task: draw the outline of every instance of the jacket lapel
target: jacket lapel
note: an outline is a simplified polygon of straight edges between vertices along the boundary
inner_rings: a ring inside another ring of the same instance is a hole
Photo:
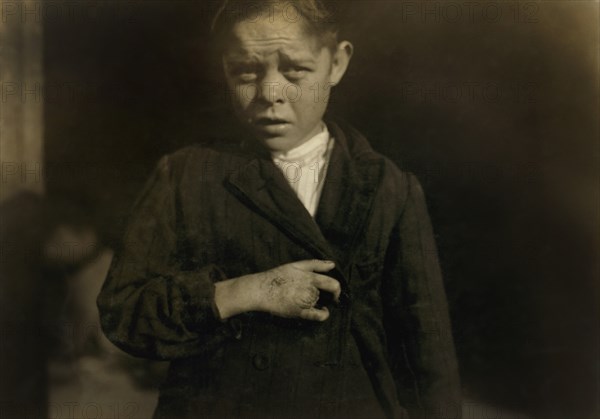
[[[328,122],[328,127],[336,142],[330,161],[322,194],[316,213],[316,221],[322,233],[330,245],[338,262],[345,267],[351,262],[366,227],[366,222],[369,218],[374,197],[381,178],[383,163],[382,159],[372,151],[366,140],[357,132],[351,129],[343,130],[335,123]]]
[[[317,258],[333,260],[334,254],[317,225],[287,182],[280,170],[269,157],[258,155],[245,165],[229,176],[226,182],[232,192],[242,201],[266,218]]]
[[[260,213],[317,258],[335,260],[337,269],[340,275],[351,261],[371,211],[372,202],[380,180],[382,169],[382,159],[374,153],[364,138],[358,133],[350,129],[348,137],[335,123],[327,122],[328,127],[336,142],[333,149],[315,219],[311,217],[268,154],[257,152],[251,160],[230,175],[226,181],[228,188],[244,203]]]

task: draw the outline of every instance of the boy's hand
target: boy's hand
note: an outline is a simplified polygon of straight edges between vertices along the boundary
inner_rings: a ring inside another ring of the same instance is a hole
[[[316,308],[315,305],[319,298],[320,290],[332,293],[335,301],[339,301],[341,290],[339,282],[331,277],[319,274],[332,270],[335,266],[334,262],[314,259],[295,262],[283,265],[267,271],[215,283],[215,302],[220,315],[223,320],[237,314],[249,311],[261,311],[288,318],[300,318],[308,320],[321,321],[328,320],[329,312],[326,307]]]
[[[258,274],[261,278],[259,288],[259,305],[260,309],[278,316],[289,318],[300,318],[308,320],[321,321],[328,320],[329,312],[326,307],[316,308],[315,305],[319,299],[320,290],[332,293],[336,302],[339,301],[341,289],[339,282],[331,277],[318,273],[327,272],[334,268],[335,264],[331,261],[315,260],[304,260],[283,265],[268,271]]]

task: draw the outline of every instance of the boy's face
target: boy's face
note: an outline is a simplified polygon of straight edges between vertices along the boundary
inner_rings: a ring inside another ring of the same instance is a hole
[[[228,85],[233,94],[235,111],[242,123],[250,129],[256,138],[273,151],[287,151],[305,142],[320,131],[322,118],[327,107],[331,87],[340,81],[347,66],[353,47],[347,42],[339,44],[336,53],[321,45],[317,36],[307,33],[301,18],[293,22],[284,19],[280,13],[255,19],[238,22],[232,29],[232,39],[223,55],[224,70]]]

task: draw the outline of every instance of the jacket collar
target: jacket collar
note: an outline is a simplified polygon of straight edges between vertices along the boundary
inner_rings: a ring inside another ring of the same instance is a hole
[[[345,268],[351,260],[370,214],[373,199],[382,175],[383,159],[373,151],[365,138],[355,130],[349,127],[342,128],[334,122],[327,121],[328,128],[335,141],[315,219],[311,217],[267,152],[260,149],[252,149],[245,141],[241,147],[252,152],[253,156],[250,161],[228,176],[226,183],[234,194],[247,205],[261,214],[309,252],[316,258],[334,260],[338,268]]]

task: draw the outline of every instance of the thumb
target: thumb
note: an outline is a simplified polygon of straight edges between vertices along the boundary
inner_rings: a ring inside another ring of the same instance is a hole
[[[310,260],[306,260],[295,262],[292,265],[298,269],[309,272],[327,272],[335,267],[335,262],[326,260],[314,259]]]

